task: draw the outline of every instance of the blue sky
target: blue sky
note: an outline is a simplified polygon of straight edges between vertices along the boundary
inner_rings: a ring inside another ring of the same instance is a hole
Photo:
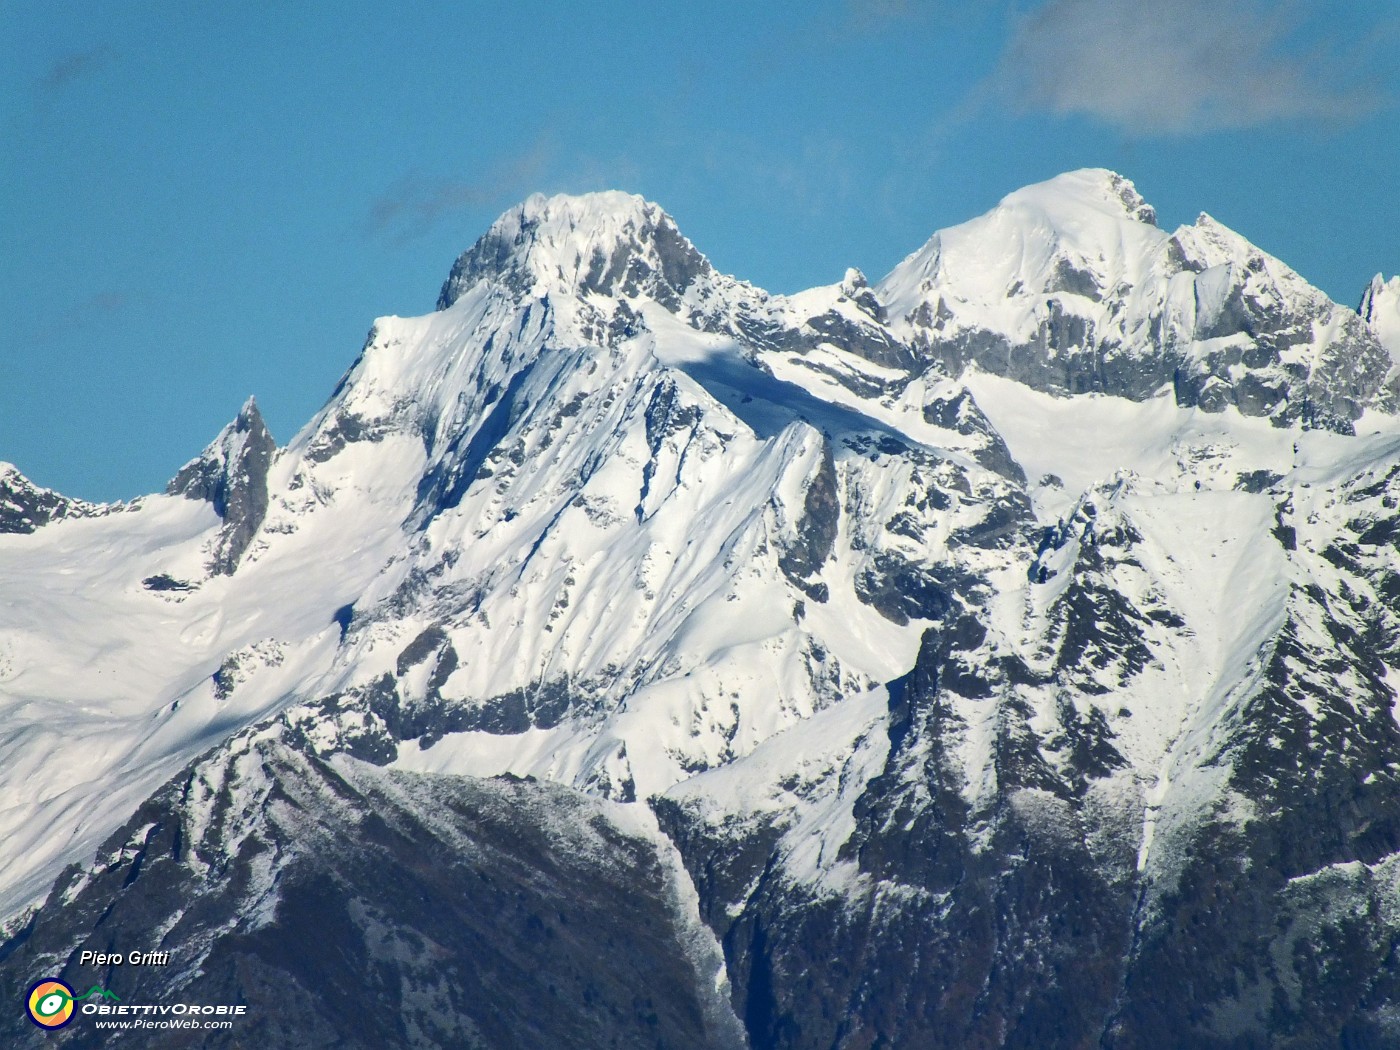
[[[1350,306],[1375,271],[1400,271],[1400,62],[1400,5],[1248,0],[1024,0],[979,5],[868,0],[782,5],[375,3],[248,0],[240,4],[0,2],[0,454],[38,482],[87,499],[117,499],[159,489],[255,393],[277,440],[285,442],[329,394],[377,314],[427,312],[452,261],[503,210],[530,193],[624,188],[660,202],[718,267],[778,292],[836,281],[850,264],[878,277],[940,227],[974,216],[1017,187],[1081,166],[1109,166],[1133,179],[1167,226],[1210,212]]]

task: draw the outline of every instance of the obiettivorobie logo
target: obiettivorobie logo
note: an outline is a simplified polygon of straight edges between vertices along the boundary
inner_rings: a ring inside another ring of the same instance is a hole
[[[247,1016],[247,1004],[215,1004],[184,1002],[161,1004],[123,1002],[119,996],[99,985],[92,986],[85,994],[76,994],[71,986],[58,978],[45,978],[31,986],[25,998],[28,1016],[35,1025],[47,1030],[57,1030],[70,1024],[78,1013],[91,1018],[98,1028],[131,1029],[226,1029],[234,1027],[235,1019]]]
[[[32,1022],[42,1028],[52,1030],[64,1027],[72,1021],[76,1003],[94,998],[106,1001],[120,1002],[119,997],[96,984],[81,996],[77,996],[71,987],[61,980],[50,978],[35,983],[29,990],[26,1001],[28,1015]]]

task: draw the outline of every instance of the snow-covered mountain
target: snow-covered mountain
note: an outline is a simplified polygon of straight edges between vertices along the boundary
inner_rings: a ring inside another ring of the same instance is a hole
[[[296,850],[280,846],[295,825],[368,829],[388,797],[401,829],[460,795],[546,829],[587,819],[636,861],[635,892],[680,932],[647,950],[691,974],[664,1008],[693,1018],[675,1045],[830,1046],[1298,1046],[1400,1039],[1400,727],[1393,713],[1400,656],[1400,407],[1395,283],[1374,282],[1358,316],[1210,217],[1168,233],[1125,178],[1092,169],[1015,192],[985,216],[938,234],[877,284],[851,269],[838,284],[779,297],[717,272],[657,206],[621,193],[530,199],[505,215],[454,265],[431,315],[381,318],[327,404],[287,446],[276,448],[253,402],[157,496],[93,508],[0,474],[0,867],[1,969],[62,968],[111,913],[162,917],[149,935],[184,961],[166,990],[200,986],[202,962],[308,922],[292,888],[310,871],[363,940],[418,921],[385,911],[331,832]],[[214,854],[243,881],[201,906],[220,921],[190,921]],[[568,885],[593,886],[617,862],[559,831],[557,849],[594,851]],[[485,1039],[480,1005],[452,999],[458,1039]],[[462,827],[428,823],[423,850],[464,843]],[[520,879],[549,853],[522,830]],[[393,1036],[409,1046],[445,1038],[416,1021]],[[532,777],[550,784],[520,790],[463,778]],[[723,952],[721,984],[699,979]]]

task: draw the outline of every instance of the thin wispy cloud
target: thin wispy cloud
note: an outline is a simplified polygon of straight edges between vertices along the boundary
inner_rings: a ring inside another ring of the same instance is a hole
[[[1119,0],[1049,0],[1016,20],[996,78],[997,87],[1022,109],[1091,117],[1132,134],[1170,135],[1244,128],[1291,120],[1349,124],[1386,104],[1381,88],[1363,81],[1362,43],[1308,24],[1303,4],[1265,4],[1251,0],[1159,0],[1151,4],[1132,4]]]
[[[34,342],[42,344],[51,344],[105,322],[113,316],[122,312],[132,305],[132,297],[126,292],[115,290],[105,290],[74,303],[34,334]]]
[[[97,72],[114,61],[116,57],[115,51],[106,46],[100,46],[87,50],[69,53],[54,60],[37,82],[37,86],[46,93],[53,93],[61,90],[76,81]]]
[[[523,196],[522,188],[534,188],[548,168],[554,152],[548,137],[541,137],[527,151],[494,163],[476,179],[429,178],[417,173],[406,174],[371,204],[367,224],[369,234],[403,244],[424,236],[453,215],[464,210],[498,204],[504,199]]]
[[[733,185],[738,192],[779,196],[792,209],[811,217],[826,215],[861,192],[856,163],[859,154],[841,137],[825,132],[802,136],[799,141],[776,143],[750,133],[728,132],[703,136],[679,137],[675,150],[692,159],[695,169],[708,184]]]

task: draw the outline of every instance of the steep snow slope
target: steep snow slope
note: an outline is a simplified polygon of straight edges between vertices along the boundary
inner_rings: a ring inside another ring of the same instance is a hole
[[[377,531],[371,502],[358,500],[353,518],[326,519],[313,534],[286,535],[231,577],[202,577],[206,552],[219,541],[219,521],[207,503],[154,495],[108,517],[53,523],[30,537],[0,536],[0,691],[5,715],[0,741],[4,786],[0,833],[18,848],[5,851],[0,864],[8,907],[41,895],[56,866],[88,853],[144,797],[199,752],[277,710],[299,691],[315,691],[339,644],[334,611],[356,597],[403,542],[396,515]]]

